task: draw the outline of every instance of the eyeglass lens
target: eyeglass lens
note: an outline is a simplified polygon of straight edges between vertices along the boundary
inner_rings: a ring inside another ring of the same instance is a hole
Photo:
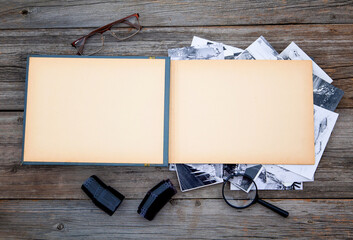
[[[84,44],[83,53],[83,55],[92,55],[99,52],[103,47],[104,45],[104,38],[103,34],[99,33],[95,33],[95,34],[87,38]]]
[[[112,26],[112,27],[110,30],[111,35],[119,41],[125,40],[137,34],[140,30],[140,25],[138,19],[134,16],[131,17],[120,23],[118,23]]]

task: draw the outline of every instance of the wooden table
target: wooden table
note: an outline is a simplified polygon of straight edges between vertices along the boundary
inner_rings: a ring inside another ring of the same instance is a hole
[[[130,239],[145,238],[149,239],[180,238],[211,239],[258,238],[353,238],[353,87],[353,1],[240,1],[120,1],[114,2],[80,1],[50,2],[14,0],[0,2],[0,183],[0,239],[73,239]],[[188,46],[195,35],[238,47],[245,48],[262,34],[280,52],[293,40],[318,63],[333,79],[333,84],[344,90],[345,94],[336,111],[340,116],[316,173],[314,182],[304,184],[304,191],[264,191],[260,193],[263,197],[290,212],[290,218],[284,219],[259,205],[255,205],[245,210],[235,210],[228,207],[221,198],[221,186],[217,185],[185,193],[180,192],[167,204],[153,221],[149,222],[138,215],[136,209],[146,191],[162,179],[169,178],[177,185],[176,174],[165,168],[144,167],[56,166],[20,166],[21,154],[26,58],[28,54],[50,54],[61,55],[76,54],[70,45],[72,41],[96,28],[135,12],[140,12],[143,31],[130,40],[122,42],[106,42],[102,55],[127,55],[166,56],[168,48]],[[91,174],[95,174],[126,195],[126,199],[116,213],[110,217],[93,205],[79,187]]]

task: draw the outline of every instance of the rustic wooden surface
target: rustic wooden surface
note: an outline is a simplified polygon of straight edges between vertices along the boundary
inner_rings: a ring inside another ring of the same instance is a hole
[[[135,239],[139,238],[154,239],[187,239],[282,238],[338,238],[342,239],[353,238],[353,175],[353,1],[347,1],[218,1],[117,1],[113,2],[79,1],[17,1],[0,1],[0,239]],[[131,40],[118,43],[107,39],[102,55],[157,55],[166,56],[168,48],[187,46],[194,35],[244,48],[262,34],[279,52],[293,40],[318,63],[333,79],[333,84],[346,92],[338,107],[339,118],[315,176],[315,182],[305,183],[303,191],[260,191],[261,196],[291,212],[289,219],[283,219],[259,205],[242,211],[230,209],[220,198],[221,194],[219,185],[184,193],[179,192],[151,223],[137,215],[136,209],[146,191],[162,179],[169,178],[177,185],[176,175],[164,168],[142,167],[47,166],[20,166],[21,153],[26,57],[30,54],[75,54],[69,43],[97,27],[135,12],[140,12],[143,31]],[[111,218],[94,206],[80,189],[82,182],[94,173],[124,194],[128,198]]]

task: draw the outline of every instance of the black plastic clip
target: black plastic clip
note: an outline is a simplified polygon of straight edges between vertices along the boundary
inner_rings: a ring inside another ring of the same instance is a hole
[[[140,204],[137,211],[138,214],[151,221],[165,204],[171,199],[171,197],[177,193],[177,191],[169,179],[162,181],[154,187],[149,191],[148,191],[146,195]]]
[[[119,192],[103,183],[97,176],[93,175],[85,181],[81,187],[84,192],[89,196],[95,205],[104,211],[111,216],[112,216],[122,202],[125,197],[120,193]]]

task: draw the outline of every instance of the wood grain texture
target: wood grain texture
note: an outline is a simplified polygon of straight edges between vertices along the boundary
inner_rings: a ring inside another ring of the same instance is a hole
[[[170,172],[167,168],[157,167],[113,167],[91,166],[32,166],[20,165],[22,149],[22,132],[23,114],[16,112],[0,112],[0,199],[83,199],[84,195],[80,188],[81,184],[90,176],[95,174],[130,198],[142,198],[146,191],[163,179],[170,178],[175,185],[179,187],[175,172]],[[353,154],[353,109],[338,109],[339,117],[315,176],[315,182],[305,183],[303,191],[263,191],[262,195],[268,198],[353,198],[351,188],[353,165],[351,161]],[[199,190],[176,194],[176,198],[221,198],[221,185],[216,185]]]
[[[162,209],[153,221],[149,221],[138,215],[136,211],[141,199],[136,200],[125,200],[113,216],[109,216],[95,206],[90,200],[67,201],[50,201],[46,200],[34,201],[0,201],[0,238],[13,239],[138,239],[240,239],[256,238],[283,239],[287,238],[300,239],[349,239],[353,237],[353,214],[351,210],[353,206],[353,200],[274,200],[270,202],[290,212],[289,217],[285,219],[258,204],[252,206],[247,209],[239,210],[232,209],[220,199],[173,200]]]
[[[82,27],[99,27],[136,12],[140,13],[142,26],[198,26],[274,24],[325,23],[353,23],[353,18],[352,14],[353,8],[351,1],[326,1],[322,0],[308,1],[248,1],[244,0],[230,1],[195,1],[191,0],[177,1],[106,1],[102,2],[92,1],[67,1],[58,3],[56,2],[18,1],[19,0],[0,4],[4,6],[1,11],[0,28],[7,29],[22,28],[59,28]]]
[[[353,199],[352,183],[353,135],[353,5],[352,0],[274,1],[250,1],[242,0],[220,1],[136,1],[50,1],[20,0],[8,1],[0,0],[0,239],[190,239],[283,238],[306,239],[352,239],[353,217],[352,211]],[[26,66],[26,59],[29,54],[47,54],[62,55],[75,54],[70,42],[103,25],[135,12],[140,12],[143,31],[130,40],[117,43],[107,36],[102,55],[125,55],[166,56],[169,48],[189,46],[194,35],[238,47],[245,48],[262,34],[279,53],[293,40],[324,69],[334,80],[333,84],[346,92],[338,107],[339,118],[315,176],[315,182],[305,183],[303,191],[260,191],[261,196],[290,212],[289,219],[283,219],[258,204],[242,211],[231,209],[221,200],[221,185],[216,185],[185,193],[178,192],[172,201],[163,208],[154,221],[150,222],[137,215],[136,210],[146,191],[162,179],[169,178],[178,186],[175,172],[170,172],[166,168],[144,167],[55,166],[20,166],[22,150],[22,131]],[[92,174],[96,174],[110,185],[123,193],[127,198],[115,214],[111,218],[94,206],[80,188],[82,182]]]
[[[353,107],[353,25],[292,25],[290,26],[214,27],[201,27],[150,28],[146,28],[131,40],[117,43],[107,35],[105,42],[105,47],[101,53],[103,55],[129,55],[166,56],[169,48],[181,47],[190,45],[192,37],[195,35],[222,42],[238,47],[245,48],[261,35],[265,36],[272,45],[280,52],[293,40],[318,63],[334,80],[332,84],[344,90],[345,94],[338,107],[343,108]],[[49,29],[41,30],[24,30],[19,32],[15,30],[0,31],[0,57],[0,78],[0,110],[23,110],[24,94],[24,86],[27,56],[31,54],[42,54],[65,55],[75,54],[74,50],[70,45],[71,41],[89,32],[89,30],[80,29],[68,30],[59,29],[55,30]]]
[[[294,25],[246,26],[188,27],[177,27],[143,28],[141,32],[129,40],[117,42],[108,33],[105,40],[105,46],[100,55],[108,55],[113,56],[126,55],[167,56],[167,50],[170,48],[189,46],[194,35],[242,48],[246,48],[262,34],[279,53],[281,51],[293,41],[294,41],[323,68],[330,74],[345,74],[352,65],[353,49],[353,24],[337,24],[323,25],[319,25]],[[84,29],[77,28],[73,29],[35,29],[13,30],[4,30],[0,31],[0,54],[5,57],[0,58],[0,66],[4,67],[1,72],[8,74],[10,77],[20,69],[26,69],[26,57],[31,54],[46,54],[65,55],[76,54],[75,49],[69,44],[74,40],[88,33],[95,28]],[[0,79],[2,81],[9,81],[14,79],[6,79],[4,74]],[[342,69],[333,70],[329,71],[330,67],[333,68],[341,67]],[[342,79],[342,75],[337,75],[336,78]]]

